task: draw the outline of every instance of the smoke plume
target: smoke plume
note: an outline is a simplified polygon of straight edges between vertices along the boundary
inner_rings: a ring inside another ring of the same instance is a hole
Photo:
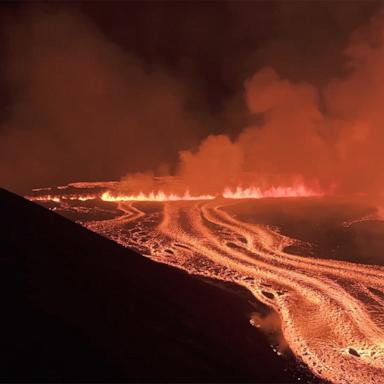
[[[211,192],[227,186],[250,185],[264,186],[291,185],[300,180],[310,186],[320,186],[325,192],[381,194],[384,186],[382,174],[384,134],[384,114],[380,105],[384,95],[384,28],[383,17],[381,13],[374,17],[368,25],[353,33],[346,48],[342,53],[345,59],[345,76],[330,81],[322,89],[305,82],[293,82],[280,77],[273,68],[262,68],[245,82],[245,100],[250,115],[262,116],[260,124],[246,126],[234,140],[226,136],[210,136],[203,141],[196,151],[180,151],[179,176],[185,180],[185,184],[195,186],[202,192]]]
[[[384,95],[384,19],[381,11],[367,23],[353,32],[343,50],[334,54],[342,64],[334,78],[320,82],[313,82],[280,72],[281,65],[255,66],[252,75],[236,73],[236,77],[244,79],[242,106],[236,97],[226,102],[222,110],[215,115],[193,105],[199,90],[181,76],[160,66],[152,65],[107,39],[90,20],[74,12],[56,10],[51,12],[28,9],[8,20],[4,28],[8,41],[5,66],[11,101],[6,118],[0,128],[0,184],[13,189],[82,180],[115,179],[125,175],[121,188],[147,190],[156,189],[155,176],[176,176],[175,192],[188,190],[193,194],[221,192],[225,187],[252,186],[263,188],[292,185],[299,182],[331,193],[381,195],[383,188],[382,174],[384,133],[384,114],[380,105]],[[240,114],[245,105],[247,112],[246,123],[227,133],[233,121],[227,116]],[[268,51],[271,42],[264,47],[255,49],[256,56]],[[240,27],[236,27],[239,34],[244,32]],[[222,134],[207,134],[218,131]]]
[[[178,149],[192,144],[203,123],[197,117],[192,118],[187,109],[188,94],[181,81],[171,77],[164,71],[148,67],[135,56],[125,52],[105,38],[94,25],[81,16],[65,11],[46,12],[34,10],[27,10],[14,19],[9,19],[5,29],[8,41],[6,53],[6,69],[11,101],[6,120],[0,128],[0,184],[13,189],[83,180],[96,180],[104,178],[117,179],[128,171],[162,168],[161,161],[170,162],[175,159]]]

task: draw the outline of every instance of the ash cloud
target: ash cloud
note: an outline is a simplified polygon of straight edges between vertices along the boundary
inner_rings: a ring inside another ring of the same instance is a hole
[[[160,165],[161,160],[171,162],[179,149],[190,145],[203,124],[197,117],[192,118],[187,109],[188,93],[181,81],[156,68],[150,68],[138,58],[106,39],[91,22],[78,14],[57,10],[50,12],[44,10],[28,9],[22,11],[17,17],[9,18],[4,28],[8,43],[6,51],[6,75],[9,85],[11,102],[7,121],[0,127],[0,184],[15,190],[80,180],[117,179],[126,172],[132,170],[164,168]]]
[[[338,179],[343,190],[357,192],[371,192],[375,194],[384,192],[383,173],[384,115],[381,103],[384,93],[384,14],[382,11],[367,25],[359,29],[351,37],[351,41],[344,53],[348,59],[347,66],[349,73],[344,78],[331,81],[324,91],[327,109],[332,119],[332,124],[338,129],[337,146],[339,160]]]
[[[226,136],[210,136],[201,143],[197,151],[184,151],[180,153],[179,175],[186,180],[186,185],[205,186],[199,192],[212,192],[213,187],[259,185],[264,187],[295,184],[298,180],[310,186],[319,186],[326,192],[349,194],[367,193],[380,196],[384,188],[382,172],[384,133],[384,116],[381,105],[384,94],[384,22],[383,13],[379,13],[366,25],[353,33],[345,50],[341,53],[345,59],[344,76],[331,80],[321,88],[306,82],[294,82],[283,78],[271,67],[262,68],[245,82],[245,101],[250,114],[261,114],[263,118],[260,124],[247,126],[232,140]]]
[[[362,5],[353,5],[346,16],[341,5],[317,5],[328,24],[319,22],[320,26],[331,26],[331,33],[312,32],[301,38],[306,27],[305,16],[314,21],[313,12],[306,6],[273,5],[273,12],[267,11],[264,5],[245,5],[241,7],[228,3],[223,6],[211,5],[204,15],[218,15],[220,31],[230,31],[219,38],[211,17],[200,18],[202,11],[189,4],[188,12],[195,17],[185,25],[175,16],[182,9],[149,5],[157,26],[164,27],[169,13],[177,22],[177,36],[170,36],[171,30],[162,35],[171,40],[171,48],[158,36],[157,43],[181,62],[167,66],[162,59],[151,62],[138,53],[140,49],[126,48],[106,37],[99,28],[80,12],[27,8],[8,20],[4,28],[8,41],[5,65],[11,100],[8,119],[0,126],[0,185],[16,190],[80,180],[117,179],[126,174],[121,187],[132,190],[136,184],[143,192],[156,188],[155,176],[177,175],[177,192],[189,189],[191,193],[219,193],[226,187],[257,185],[262,188],[305,182],[308,186],[338,193],[354,194],[362,193],[381,194],[383,185],[381,173],[384,116],[380,104],[383,96],[384,26],[381,11],[362,27],[355,28]],[[147,32],[137,37],[125,35],[126,40],[143,43],[142,53],[155,51],[152,33]],[[202,85],[205,67],[210,81],[213,66],[223,82],[210,89]],[[208,99],[214,98],[224,89],[219,108],[204,107]],[[262,10],[264,24],[254,26],[252,17]],[[142,30],[127,24],[129,33]],[[187,53],[199,60],[194,63],[186,58]],[[296,16],[298,26],[291,26]],[[344,37],[354,29],[348,40]],[[205,54],[199,59],[199,49]]]

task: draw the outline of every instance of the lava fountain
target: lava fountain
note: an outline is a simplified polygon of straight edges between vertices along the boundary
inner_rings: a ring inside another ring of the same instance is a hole
[[[302,197],[321,196],[323,193],[316,189],[307,188],[304,184],[298,184],[294,186],[284,187],[272,187],[267,189],[263,189],[253,186],[244,188],[239,186],[233,189],[229,187],[224,188],[223,192],[215,195],[211,194],[191,195],[188,189],[183,194],[171,193],[160,190],[147,193],[142,192],[129,194],[120,192],[117,190],[109,189],[99,194],[79,193],[40,194],[29,195],[25,197],[32,201],[43,202],[51,201],[56,202],[74,200],[84,201],[98,199],[103,201],[116,203],[121,202],[128,202],[132,201],[145,202],[187,201],[212,200],[218,197],[223,197],[227,199],[251,199],[270,198],[293,197]],[[111,183],[83,183],[72,183],[67,186],[83,189],[113,184]],[[49,188],[37,188],[33,191],[38,192],[51,189]],[[65,189],[65,186],[61,186],[57,189]]]

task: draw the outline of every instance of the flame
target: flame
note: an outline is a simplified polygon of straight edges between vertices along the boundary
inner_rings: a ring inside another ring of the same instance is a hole
[[[326,194],[298,182],[289,187],[281,186],[268,188],[248,187],[225,188],[221,194],[194,196],[187,192],[182,195],[168,194],[162,190],[150,193],[124,194],[116,188],[107,187],[92,194],[67,194],[35,195],[35,200],[59,201],[63,212],[72,210],[83,216],[86,212],[82,204],[68,204],[63,200],[80,200],[95,199],[95,207],[103,201],[128,203],[118,205],[117,215],[111,219],[96,219],[92,207],[88,211],[93,213],[82,224],[88,228],[157,261],[183,269],[190,273],[236,283],[247,288],[257,299],[274,309],[277,314],[276,318],[252,315],[251,324],[264,326],[265,331],[276,332],[275,326],[283,328],[278,340],[281,349],[286,341],[294,354],[304,362],[317,375],[333,383],[369,384],[384,383],[384,326],[382,293],[384,289],[384,271],[382,267],[313,257],[300,253],[293,255],[286,251],[287,246],[301,243],[293,238],[287,237],[271,226],[247,222],[224,208],[235,205],[233,199],[253,199],[319,196]],[[134,206],[130,201],[175,201],[179,200],[210,200],[204,202],[198,201],[163,204],[156,212],[147,212]],[[250,208],[249,214],[257,214]],[[305,247],[299,247],[304,253]],[[279,354],[281,350],[273,349]]]
[[[137,201],[156,201],[160,202],[167,201],[180,201],[211,200],[217,196],[211,195],[207,195],[191,196],[188,190],[182,195],[172,194],[168,194],[160,190],[161,191],[155,192],[150,192],[149,194],[145,194],[141,192],[137,195],[127,195],[119,194],[115,195],[109,191],[104,192],[101,196],[101,200],[109,202],[114,202]]]
[[[48,202],[50,201],[59,203],[64,200],[79,201],[85,201],[97,199],[98,197],[97,195],[85,194],[87,195],[77,194],[57,195],[53,195],[47,194],[49,195],[31,196],[26,196],[27,199],[31,201],[37,201]]]
[[[245,189],[238,187],[233,191],[229,188],[225,189],[222,195],[224,198],[233,199],[245,199],[250,198],[257,199],[264,198],[299,197],[321,196],[324,194],[319,191],[307,188],[304,184],[300,184],[292,187],[281,187],[283,186],[274,187],[264,190],[260,188],[253,186]]]
[[[156,201],[160,202],[167,201],[184,201],[211,200],[220,196],[227,199],[253,199],[270,198],[293,197],[299,197],[322,196],[322,192],[307,188],[304,184],[300,184],[290,187],[274,187],[264,190],[258,187],[253,186],[248,188],[237,187],[233,190],[227,186],[221,194],[215,195],[209,195],[211,194],[193,196],[187,190],[183,195],[179,195],[171,193],[166,193],[160,189],[157,193],[153,191],[147,194],[140,192],[139,194],[135,195],[116,194],[109,190],[105,192],[101,195],[101,200],[109,202],[144,201]]]
[[[304,184],[288,187],[279,186],[267,189],[263,189],[253,186],[247,188],[237,187],[233,189],[226,187],[222,193],[215,195],[210,194],[196,195],[191,195],[188,190],[183,194],[167,193],[162,190],[145,193],[141,192],[137,194],[124,194],[111,190],[107,190],[100,194],[51,194],[27,196],[25,197],[31,201],[60,203],[63,201],[85,201],[99,199],[106,202],[126,202],[131,201],[152,202],[179,201],[197,201],[212,200],[218,197],[222,197],[228,199],[255,199],[270,198],[293,197],[300,197],[321,196],[324,194],[317,190],[307,188]]]
[[[60,201],[61,203],[61,197],[56,195],[43,195],[39,196],[26,196],[27,199],[31,201],[37,201],[48,202],[50,201],[59,203]]]

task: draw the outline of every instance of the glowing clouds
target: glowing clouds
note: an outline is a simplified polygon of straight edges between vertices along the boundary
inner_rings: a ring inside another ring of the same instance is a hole
[[[228,185],[237,184],[243,167],[243,153],[240,147],[236,143],[232,143],[230,139],[222,134],[218,136],[210,136],[203,141],[200,145],[197,152],[185,151],[180,152],[180,160],[178,176],[193,193],[219,193]]]
[[[264,190],[281,187],[292,188],[300,178],[302,184],[312,185],[317,183],[330,184],[332,178],[331,151],[321,133],[321,126],[325,120],[318,107],[318,96],[316,90],[308,84],[293,84],[286,80],[280,79],[274,70],[267,68],[258,72],[246,82],[246,101],[251,113],[264,114],[263,124],[246,127],[234,141],[223,135],[207,137],[200,145],[196,152],[188,151],[180,152],[178,176],[184,181],[186,187],[201,193],[221,193],[224,188],[241,186],[245,189],[252,187]]]

